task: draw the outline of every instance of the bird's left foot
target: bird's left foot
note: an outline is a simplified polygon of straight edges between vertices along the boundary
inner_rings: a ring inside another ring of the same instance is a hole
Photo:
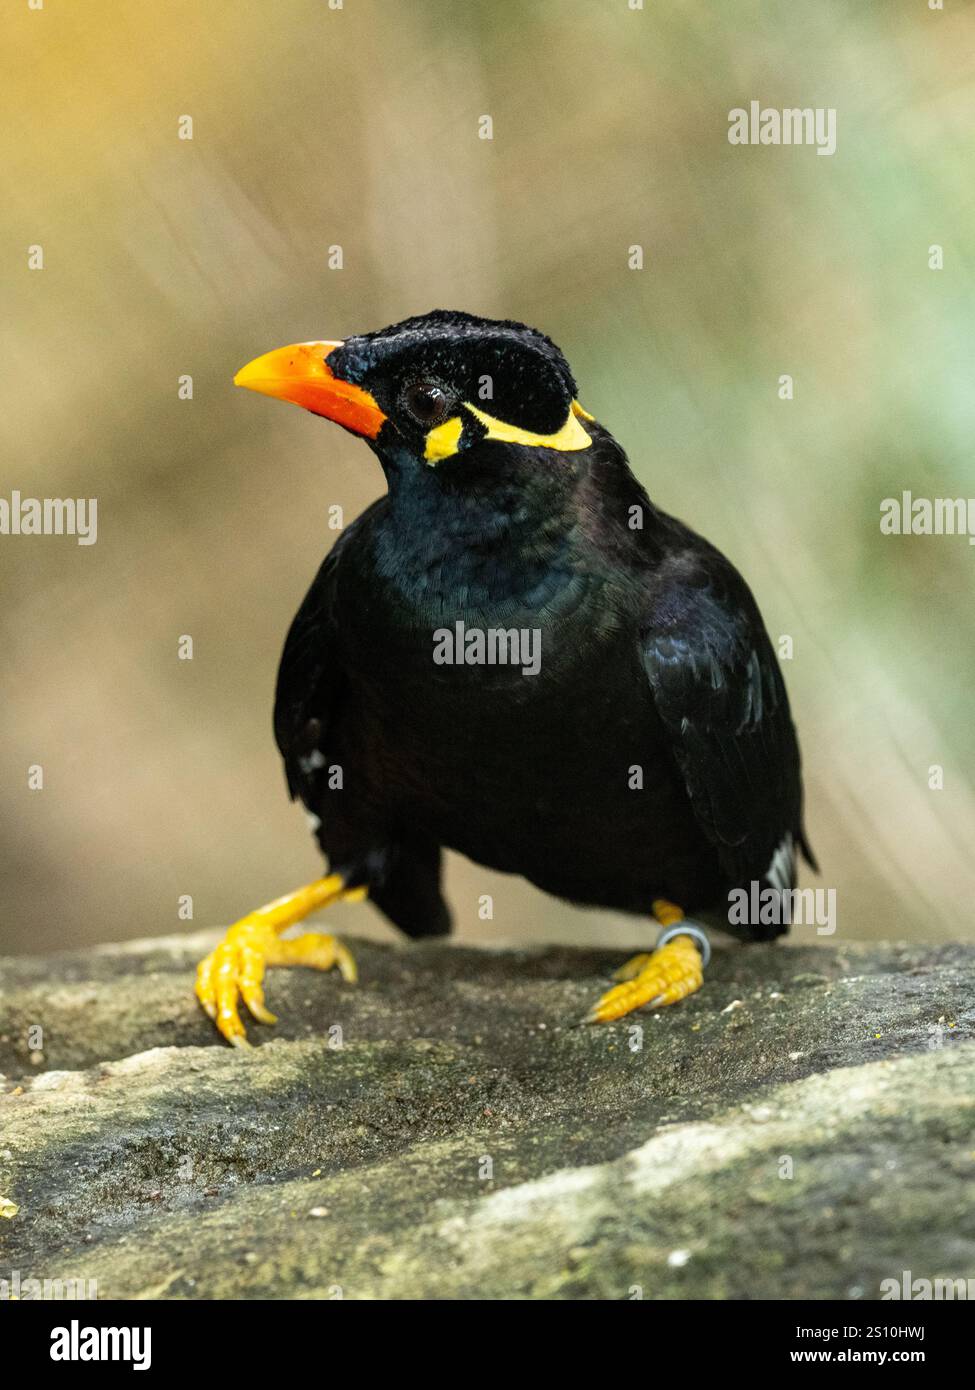
[[[637,954],[613,974],[618,983],[600,998],[583,1021],[588,1024],[614,1021],[646,1005],[660,1007],[674,1003],[697,991],[703,985],[703,970],[710,952],[706,936],[698,926],[681,923],[679,917],[665,935],[660,945],[653,952]]]
[[[255,1020],[269,1025],[277,1022],[276,1016],[266,1008],[262,984],[266,967],[302,965],[322,970],[338,969],[346,983],[355,983],[357,976],[355,962],[348,948],[334,936],[311,932],[293,939],[280,940],[280,933],[312,913],[335,902],[361,901],[366,895],[365,887],[347,888],[341,876],[334,874],[296,891],[245,916],[229,928],[223,940],[197,967],[196,996],[225,1039],[236,1047],[249,1047],[238,1006],[241,999]]]

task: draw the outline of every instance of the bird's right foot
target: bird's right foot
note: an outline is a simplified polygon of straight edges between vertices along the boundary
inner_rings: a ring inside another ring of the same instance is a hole
[[[665,929],[655,951],[635,955],[614,973],[614,979],[619,982],[601,997],[585,1017],[583,1023],[601,1023],[614,1021],[644,1006],[661,1007],[678,1002],[700,988],[703,982],[703,972],[710,955],[710,947],[705,932],[697,924],[685,923],[682,911],[664,899],[653,904],[654,916]]]
[[[346,888],[343,876],[332,874],[251,912],[230,927],[221,943],[197,967],[196,996],[225,1039],[236,1047],[249,1047],[238,1006],[241,998],[255,1020],[270,1024],[278,1020],[266,1007],[262,983],[266,967],[273,965],[303,965],[324,970],[337,967],[344,980],[355,984],[357,975],[354,959],[346,946],[334,936],[311,932],[290,940],[281,940],[279,934],[314,912],[339,901],[361,901],[367,894],[366,887]]]

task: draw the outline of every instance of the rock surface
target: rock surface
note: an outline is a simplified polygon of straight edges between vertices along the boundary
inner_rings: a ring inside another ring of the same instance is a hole
[[[270,972],[267,997],[281,1024],[249,1030],[259,1048],[242,1055],[221,1044],[192,999],[192,966],[218,935],[204,933],[49,957],[0,961],[0,1190],[19,1210],[0,1224],[0,1277],[95,1280],[100,1297],[243,1298],[878,1298],[885,1277],[975,1277],[975,1042],[975,948],[958,946],[751,947],[716,950],[703,992],[678,1006],[595,1029],[575,1026],[619,958],[600,951],[489,952],[446,945],[356,946],[363,984],[350,990],[335,976],[299,970]]]

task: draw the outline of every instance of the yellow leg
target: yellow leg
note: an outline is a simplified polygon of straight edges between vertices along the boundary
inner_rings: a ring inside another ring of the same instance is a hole
[[[359,902],[368,895],[365,887],[347,889],[342,877],[334,873],[251,912],[230,927],[221,943],[198,965],[195,991],[200,1003],[225,1039],[236,1047],[249,1046],[238,1009],[240,998],[257,1021],[271,1024],[278,1020],[265,1006],[262,982],[268,965],[303,965],[326,970],[336,965],[346,982],[354,983],[357,978],[355,963],[348,949],[334,937],[311,932],[293,940],[281,941],[278,935],[317,911],[338,901]]]
[[[704,959],[696,935],[699,929],[694,928],[695,935],[678,933],[653,952],[638,954],[626,962],[613,976],[619,983],[603,995],[585,1018],[586,1023],[614,1021],[645,1005],[660,1007],[679,1001],[700,988],[703,982]],[[671,929],[683,920],[683,911],[665,900],[655,900],[652,908],[654,916],[663,927]]]

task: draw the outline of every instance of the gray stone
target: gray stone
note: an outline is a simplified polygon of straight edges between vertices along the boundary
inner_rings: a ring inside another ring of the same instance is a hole
[[[101,1297],[388,1298],[878,1298],[882,1278],[975,1276],[975,1045],[972,1040],[975,948],[954,945],[718,948],[703,991],[680,1005],[597,1028],[575,1026],[619,958],[597,950],[488,951],[434,944],[394,948],[354,942],[363,982],[353,990],[330,973],[272,970],[267,1001],[282,1019],[274,1029],[248,1025],[257,1048],[243,1055],[220,1043],[192,997],[192,966],[217,936],[204,933],[0,964],[0,1193],[20,1208],[0,1225],[0,1277],[95,1280]]]

